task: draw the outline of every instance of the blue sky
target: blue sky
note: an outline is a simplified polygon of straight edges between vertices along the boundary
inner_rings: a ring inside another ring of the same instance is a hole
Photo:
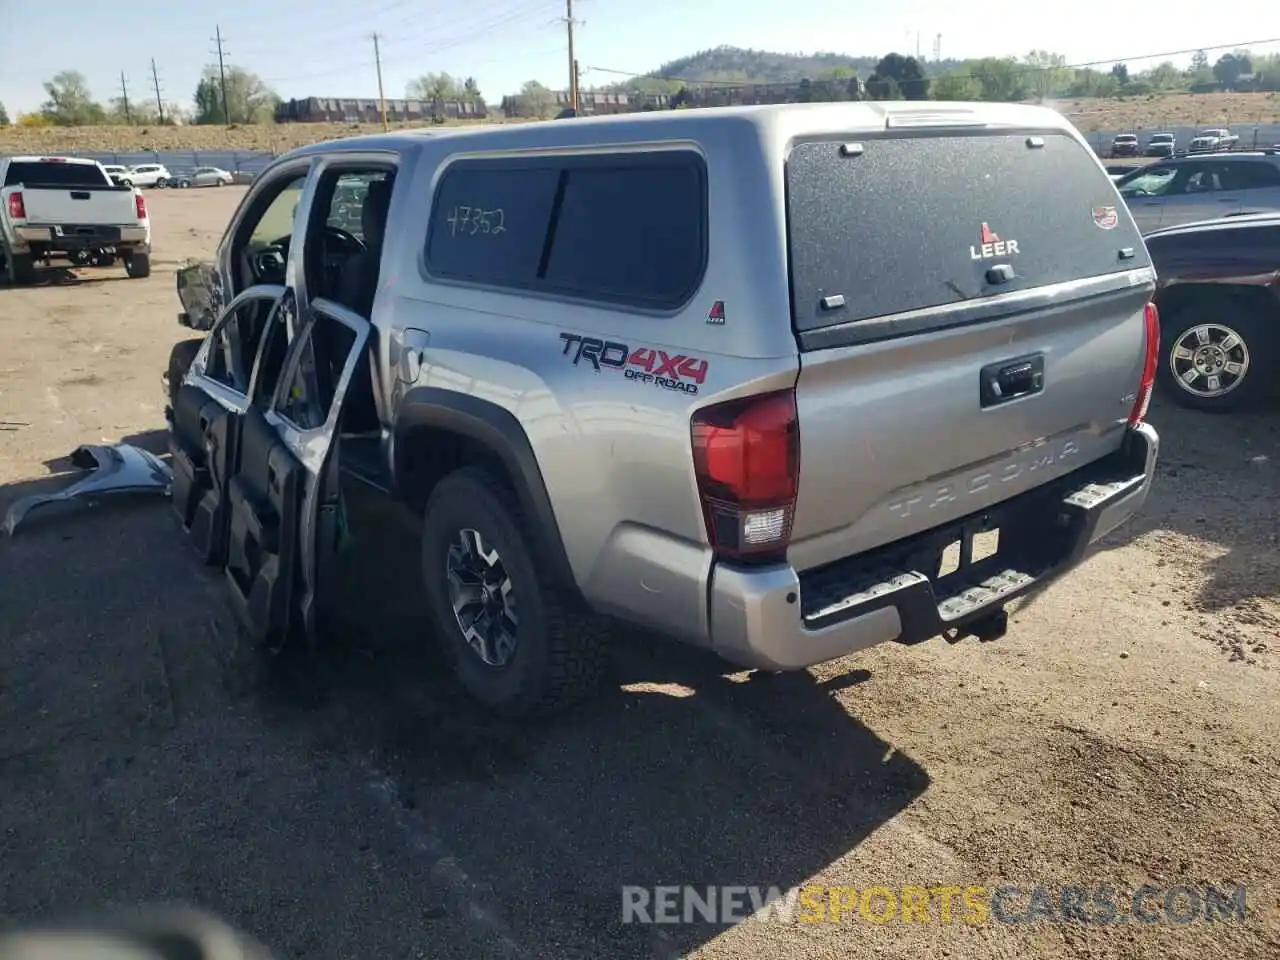
[[[215,24],[222,27],[230,62],[258,73],[282,96],[377,96],[370,32],[381,32],[386,96],[401,97],[408,80],[430,70],[474,76],[491,102],[533,78],[560,88],[567,83],[563,0],[474,0],[461,4],[429,4],[419,0],[319,0],[275,6],[267,0],[221,0],[212,4],[175,0],[152,7],[0,0],[0,98],[11,114],[36,109],[44,98],[41,83],[59,69],[78,69],[87,76],[94,96],[104,101],[117,94],[123,69],[133,98],[150,97],[150,58],[155,57],[165,100],[188,105],[203,65],[213,61]],[[1280,5],[1270,0],[1233,0],[1230,17],[1187,17],[1181,4],[1152,7],[1152,16],[1135,17],[1112,0],[1081,0],[1053,6],[995,2],[976,5],[930,0],[861,4],[851,0],[701,0],[688,4],[670,0],[575,0],[583,86],[613,82],[623,77],[603,70],[643,72],[698,49],[724,44],[781,51],[831,50],[857,55],[916,52],[916,33],[926,56],[940,32],[944,56],[1021,55],[1036,47],[1065,54],[1071,63],[1125,57],[1133,69],[1144,69],[1143,54],[1280,36]],[[1254,49],[1274,53],[1279,44]]]

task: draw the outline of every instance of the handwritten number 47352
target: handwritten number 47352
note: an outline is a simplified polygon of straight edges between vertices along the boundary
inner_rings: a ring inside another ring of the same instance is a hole
[[[470,236],[480,234],[492,235],[505,233],[505,214],[502,208],[485,209],[481,207],[459,206],[451,210],[445,221],[450,225],[451,236]]]

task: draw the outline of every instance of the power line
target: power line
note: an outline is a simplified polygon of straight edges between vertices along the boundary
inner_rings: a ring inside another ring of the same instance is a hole
[[[224,57],[224,40],[220,31],[220,25],[216,25],[214,42],[217,46],[216,52],[218,59],[221,87],[221,94],[224,112],[224,125],[229,127],[231,122],[228,103]]]
[[[566,8],[566,14],[563,19],[567,30],[567,50],[569,74],[569,106],[576,115],[578,109],[578,75],[574,39],[574,27],[576,22],[573,15],[573,0],[565,0]]]
[[[385,132],[389,130],[386,101],[384,92],[379,44],[379,34],[375,31],[372,36],[377,74],[378,90],[382,122]]]
[[[132,125],[132,121],[128,95],[127,83],[124,71],[120,74],[122,97],[122,103],[127,125]]]
[[[160,85],[155,59],[151,57],[151,73],[156,100],[159,119],[159,123],[163,125],[165,121],[164,108],[161,93]]]
[[[1258,39],[1234,43],[1097,60],[1049,67],[1021,64],[1012,65],[1009,72],[1023,73],[1056,70],[1082,70],[1122,63],[1180,56],[1202,52],[1210,52],[1258,47],[1280,43],[1279,38]],[[762,81],[703,80],[649,73],[639,73],[591,65],[586,70],[639,79],[650,79],[677,82],[698,86],[762,87],[791,82],[802,78],[783,79]],[[966,76],[976,79],[1004,77],[1005,73],[995,73],[967,72]]]

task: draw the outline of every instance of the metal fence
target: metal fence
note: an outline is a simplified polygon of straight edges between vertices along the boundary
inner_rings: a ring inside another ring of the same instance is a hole
[[[165,165],[172,174],[179,175],[188,174],[197,167],[210,166],[251,175],[259,173],[275,158],[275,154],[268,152],[210,151],[171,151],[145,152],[123,153],[101,152],[81,152],[72,155],[96,160],[105,165],[133,166],[138,164],[157,163]]]
[[[1175,125],[1167,126],[1159,125],[1141,126],[1128,129],[1090,132],[1086,137],[1095,150],[1104,155],[1109,152],[1113,138],[1120,134],[1133,134],[1137,136],[1141,147],[1145,148],[1151,136],[1157,133],[1169,133],[1175,136],[1177,150],[1186,150],[1191,140],[1202,130],[1225,126],[1234,135],[1238,136],[1237,150],[1267,148],[1280,145],[1280,124],[1234,125],[1223,123],[1207,122],[1197,126]]]

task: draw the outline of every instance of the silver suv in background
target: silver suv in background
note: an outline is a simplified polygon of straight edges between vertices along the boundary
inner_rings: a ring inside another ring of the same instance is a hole
[[[678,111],[449,132],[387,134],[306,146],[278,160],[254,181],[211,263],[178,274],[186,324],[210,333],[176,348],[170,375],[174,508],[205,561],[224,569],[232,601],[249,633],[268,646],[322,631],[339,568],[334,560],[349,530],[341,473],[417,510],[423,593],[462,685],[488,706],[511,715],[563,706],[593,689],[603,660],[609,615],[714,651],[735,664],[769,670],[799,669],[882,643],[1003,634],[1006,602],[1078,563],[1091,543],[1140,509],[1154,469],[1158,436],[1145,420],[1159,338],[1147,249],[1091,148],[1061,115],[1040,106],[847,102]]]
[[[1117,180],[1116,185],[1143,234],[1157,229],[1220,217],[1280,210],[1280,151],[1261,151],[1202,155],[1173,158],[1143,167]]]

